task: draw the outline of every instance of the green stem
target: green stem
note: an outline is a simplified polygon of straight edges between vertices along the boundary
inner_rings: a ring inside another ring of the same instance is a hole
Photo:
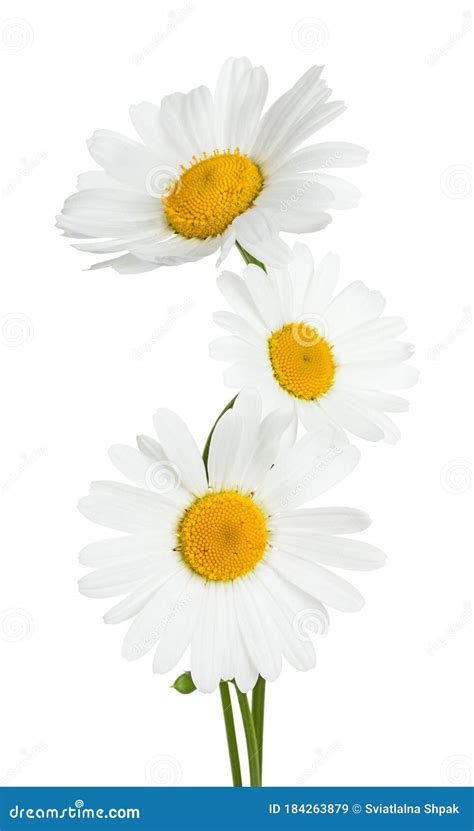
[[[259,759],[259,748],[252,715],[246,694],[241,692],[234,681],[241,713],[246,740],[249,766],[250,780],[250,785],[256,787],[261,787],[261,779]]]
[[[228,682],[222,680],[219,685],[224,719],[232,778],[233,786],[242,786],[242,780],[240,762],[231,698]]]
[[[252,715],[255,727],[256,736],[258,745],[260,773],[262,778],[262,768],[263,743],[264,725],[265,691],[266,683],[265,681],[260,675],[252,692]]]
[[[256,265],[262,269],[266,272],[266,267],[264,263],[255,258],[248,252],[242,247],[238,241],[235,242],[236,246],[238,249],[247,265],[252,264]]]
[[[234,397],[224,408],[215,421],[206,441],[202,455],[206,471],[208,474],[208,459],[211,441],[214,431],[218,423],[221,418],[233,405],[235,401],[237,396]]]

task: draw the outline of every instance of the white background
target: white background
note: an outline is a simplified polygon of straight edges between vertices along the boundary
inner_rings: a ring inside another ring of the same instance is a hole
[[[125,626],[105,627],[100,617],[114,601],[93,601],[77,594],[79,548],[105,534],[80,516],[75,506],[92,479],[115,478],[105,451],[112,442],[133,442],[137,432],[150,432],[153,412],[164,404],[186,416],[201,443],[230,393],[222,385],[221,366],[207,358],[207,343],[217,333],[210,314],[223,305],[215,285],[215,258],[138,277],[85,271],[92,258],[71,248],[52,226],[65,197],[74,190],[76,173],[92,168],[85,142],[94,129],[105,127],[133,135],[127,106],[204,83],[212,86],[226,56],[245,54],[268,69],[271,101],[314,63],[326,63],[325,78],[349,110],[317,138],[358,142],[372,150],[368,166],[345,172],[364,192],[358,210],[337,213],[330,229],[306,237],[317,259],[329,249],[341,253],[343,284],[359,277],[388,297],[388,313],[405,316],[422,380],[410,393],[412,412],[401,416],[403,438],[397,447],[364,445],[361,466],[320,503],[358,506],[369,511],[374,523],[363,538],[383,546],[389,557],[385,570],[353,576],[368,601],[359,615],[333,614],[329,635],[318,642],[319,667],[307,675],[288,668],[268,690],[265,784],[280,785],[411,785],[468,784],[470,769],[468,648],[472,613],[469,598],[470,549],[467,543],[471,432],[466,387],[473,379],[469,295],[472,278],[466,243],[472,233],[470,160],[472,96],[466,86],[472,42],[472,19],[466,2],[284,2],[121,2],[42,3],[3,0],[0,27],[2,94],[1,161],[2,303],[0,313],[2,376],[2,567],[0,625],[2,719],[0,782],[18,785],[225,785],[229,778],[218,694],[182,697],[168,687],[175,678],[152,675],[150,656],[130,665],[119,656]],[[240,268],[237,252],[230,254],[229,266]]]

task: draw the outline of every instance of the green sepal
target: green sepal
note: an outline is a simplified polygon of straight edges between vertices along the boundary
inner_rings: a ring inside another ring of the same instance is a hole
[[[176,679],[173,685],[170,686],[177,691],[182,694],[189,694],[195,691],[196,687],[192,679],[190,671],[186,671]]]

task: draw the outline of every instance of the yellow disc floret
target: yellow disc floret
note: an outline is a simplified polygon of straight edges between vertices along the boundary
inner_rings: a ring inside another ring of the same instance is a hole
[[[183,515],[178,527],[178,549],[187,565],[196,572],[209,580],[220,581],[232,580],[245,574],[254,568],[264,555],[268,540],[268,530],[264,514],[251,497],[235,491],[222,491],[208,494],[195,500]]]
[[[187,238],[205,239],[223,234],[234,219],[250,207],[263,187],[263,178],[259,168],[253,161],[236,149],[235,152],[222,152],[216,151],[210,156],[205,155],[200,159],[194,157],[191,165],[187,168],[183,166],[183,173],[171,186],[169,192],[162,200],[167,221],[174,231]]]
[[[301,322],[288,324],[272,334],[268,341],[269,354],[274,376],[281,387],[295,397],[305,400],[312,400],[327,392],[333,384],[336,368],[331,346],[325,338],[321,336],[315,328]]]

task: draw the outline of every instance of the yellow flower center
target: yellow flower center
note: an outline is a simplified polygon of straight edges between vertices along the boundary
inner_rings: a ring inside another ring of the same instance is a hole
[[[295,397],[306,400],[312,400],[325,393],[330,389],[334,381],[336,366],[332,352],[332,346],[320,335],[316,329],[302,322],[288,324],[272,334],[268,341],[269,354],[274,376],[282,388]]]
[[[263,187],[263,178],[258,166],[245,155],[241,155],[238,148],[233,153],[216,151],[210,156],[204,154],[202,160],[195,157],[189,167],[182,166],[183,173],[171,186],[168,193],[162,200],[166,217],[170,226],[179,234],[185,237],[202,239],[221,235],[234,219],[250,207]]]
[[[264,555],[268,540],[268,530],[264,514],[250,497],[234,491],[224,491],[208,494],[197,499],[185,512],[178,526],[179,550],[185,562],[196,572],[209,580],[220,581],[232,580],[247,573],[254,568]]]

